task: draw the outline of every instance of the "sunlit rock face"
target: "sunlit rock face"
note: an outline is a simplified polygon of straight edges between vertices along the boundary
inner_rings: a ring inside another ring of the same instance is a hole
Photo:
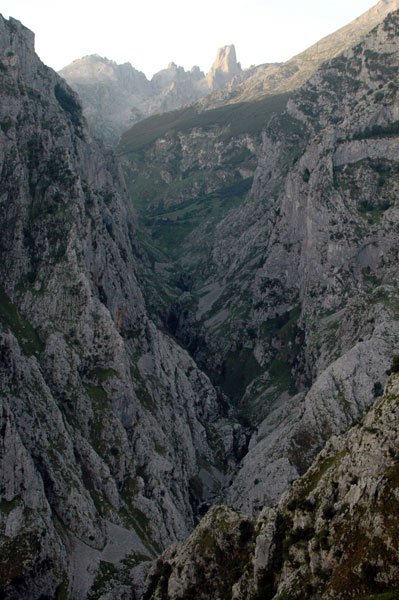
[[[233,77],[241,72],[241,67],[237,62],[236,53],[234,45],[229,45],[218,49],[216,59],[206,77],[210,90],[214,90],[222,88],[233,79]]]
[[[377,5],[343,28],[321,40],[315,45],[284,63],[267,63],[242,70],[237,60],[234,45],[228,45],[219,49],[214,63],[206,76],[197,66],[188,71],[172,62],[149,80],[129,63],[118,65],[114,61],[93,54],[76,60],[59,72],[80,96],[91,133],[113,148],[122,134],[134,124],[152,115],[177,109],[189,103],[198,102],[202,110],[233,103],[259,98],[266,94],[287,92],[297,88],[307,80],[323,61],[333,57],[357,43],[390,12],[398,8],[396,0],[380,0]]]

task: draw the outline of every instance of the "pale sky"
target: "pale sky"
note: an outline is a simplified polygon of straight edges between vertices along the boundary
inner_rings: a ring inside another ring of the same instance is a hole
[[[57,70],[86,55],[96,53],[120,63],[129,62],[149,77],[172,61],[188,69],[196,64],[206,73],[215,59],[217,48],[227,44],[235,44],[238,59],[244,68],[254,64],[284,61],[305,49],[326,35],[340,28],[376,4],[377,0],[205,0],[198,2],[183,0],[71,0],[61,2],[54,0],[0,0],[0,12],[5,18],[14,17],[36,33],[36,50],[43,62]]]

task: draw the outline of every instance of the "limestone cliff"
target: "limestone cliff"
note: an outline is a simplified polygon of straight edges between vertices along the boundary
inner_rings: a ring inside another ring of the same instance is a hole
[[[89,136],[77,95],[34,55],[33,34],[16,21],[0,19],[0,221],[1,225],[0,306],[0,590],[5,599],[73,598],[137,600],[149,561],[168,545],[186,539],[202,513],[220,498],[244,512],[215,507],[181,549],[174,547],[153,567],[144,598],[291,598],[349,598],[391,589],[397,580],[395,538],[397,443],[397,375],[390,381],[387,395],[381,400],[392,356],[399,349],[398,218],[399,13],[392,13],[359,44],[328,62],[298,91],[201,112],[195,106],[153,117],[124,135],[117,150],[128,178],[129,196],[117,161]],[[353,426],[375,402],[379,402],[363,423],[343,438],[334,437],[305,478],[297,481],[275,510],[266,508],[279,499],[293,480],[304,474],[326,441]],[[131,200],[139,213],[138,224],[131,210]],[[256,525],[249,517],[262,512]]]
[[[208,84],[210,90],[221,89],[234,78],[233,77],[241,72],[241,68],[239,63],[237,63],[236,54],[234,45],[229,45],[218,49],[216,59],[206,77]]]
[[[221,409],[215,389],[186,352],[149,320],[137,276],[147,259],[137,245],[136,227],[121,173],[115,159],[90,138],[78,98],[61,78],[42,64],[34,52],[34,35],[17,21],[0,19],[0,244],[2,260],[0,266],[0,597],[33,600],[44,597],[99,598],[111,591],[118,598],[135,598],[144,571],[140,564],[156,555],[161,548],[186,537],[193,528],[200,502],[210,502],[222,480],[220,446],[239,438],[240,432],[221,418]]]

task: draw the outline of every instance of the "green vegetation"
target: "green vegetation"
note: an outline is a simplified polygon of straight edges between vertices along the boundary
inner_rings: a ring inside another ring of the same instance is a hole
[[[69,114],[74,125],[79,125],[81,118],[81,106],[76,100],[74,96],[64,88],[61,84],[57,83],[54,88],[54,92],[55,96],[59,103],[62,109]]]
[[[57,588],[55,594],[55,600],[70,600],[70,596],[68,592],[69,584],[68,580],[66,576],[65,575],[62,582]]]
[[[358,600],[399,600],[399,591],[392,591],[386,593],[369,596],[360,598],[356,599]]]
[[[399,183],[399,164],[393,162],[388,160],[366,158],[355,163],[334,168],[334,188],[345,193],[346,199],[350,209],[354,205],[359,214],[370,224],[379,224],[385,212],[394,205],[395,199],[393,184]],[[362,184],[367,181],[367,185]]]
[[[383,287],[380,287],[375,290],[371,290],[369,301],[374,304],[381,304],[385,306],[391,313],[394,320],[399,320],[399,299],[393,294]]]
[[[248,520],[242,520],[237,514],[237,519],[233,520],[229,515],[224,514],[224,508],[220,507],[218,511],[214,513],[215,518],[208,528],[201,531],[201,536],[198,540],[196,552],[202,558],[194,564],[195,574],[195,584],[186,588],[184,598],[197,598],[199,589],[203,597],[212,598],[220,598],[220,600],[230,600],[232,587],[242,575],[253,551],[254,533],[253,524]],[[212,578],[207,569],[210,561],[212,561]]]
[[[0,589],[3,590],[14,580],[24,582],[25,577],[29,578],[29,571],[38,567],[39,561],[38,557],[46,551],[44,546],[46,538],[41,536],[42,532],[38,530],[27,532],[22,529],[19,533],[12,538],[7,538],[3,537],[0,558]],[[46,571],[50,570],[45,561],[41,561],[41,574],[44,575]]]
[[[102,386],[87,385],[86,388],[87,393],[90,398],[95,404],[96,409],[100,411],[108,408],[108,397],[105,391]]]
[[[87,600],[96,600],[102,596],[105,592],[110,590],[109,586],[112,581],[113,585],[118,574],[118,570],[117,566],[112,563],[100,561],[99,568],[96,577],[92,586],[87,596]]]
[[[360,132],[359,132],[353,136],[353,139],[359,140],[371,138],[388,137],[399,135],[399,120],[384,126],[375,125]]]
[[[375,398],[381,397],[383,395],[384,391],[383,387],[381,383],[381,382],[378,381],[374,383],[373,388],[373,393]]]
[[[266,395],[272,400],[286,390],[291,396],[297,393],[296,383],[291,371],[293,365],[300,351],[300,347],[301,331],[298,326],[298,321],[301,314],[301,306],[299,305],[293,309],[266,321],[261,326],[261,335],[263,339],[267,340],[270,346],[277,345],[279,348],[279,352],[267,366],[267,370],[271,379],[267,383],[267,388],[272,388],[271,393]]]
[[[85,387],[87,395],[88,395],[92,402],[93,416],[91,423],[90,439],[93,446],[97,453],[105,459],[107,459],[110,450],[108,441],[103,439],[103,433],[105,429],[104,423],[108,419],[113,418],[113,414],[110,409],[108,396],[103,387],[102,386],[86,385]]]
[[[32,326],[21,314],[16,306],[11,301],[5,292],[0,287],[0,322],[4,328],[10,330],[17,339],[24,353],[29,356],[42,352],[45,346]]]
[[[340,463],[347,453],[347,448],[334,456],[325,459],[321,461],[310,470],[307,473],[296,485],[295,483],[296,488],[295,492],[298,498],[298,502],[302,502],[317,486],[320,481],[329,470]]]
[[[206,221],[213,228],[220,219],[230,210],[240,205],[244,200],[252,185],[252,177],[235,183],[208,195],[203,195],[190,199],[176,207],[164,212],[159,212],[154,216],[146,218],[145,225],[151,230],[152,238],[158,245],[172,254],[178,253],[183,249],[179,246],[192,231]]]
[[[118,377],[119,373],[115,370],[111,368],[105,368],[97,367],[91,371],[90,376],[92,378],[94,378],[98,380],[103,383],[104,382],[108,380],[109,378]]]
[[[289,364],[280,358],[281,354],[279,357],[274,359],[268,366],[268,371],[272,379],[274,385],[277,385],[280,391],[288,391],[291,395],[295,395],[297,391],[295,380],[292,375],[291,370]]]
[[[399,487],[399,464],[397,463],[391,467],[384,473],[384,477],[389,481],[391,485],[395,487]]]
[[[148,145],[166,134],[174,135],[179,132],[186,132],[196,128],[203,128],[208,129],[216,126],[226,128],[224,138],[237,136],[244,133],[257,134],[263,129],[271,117],[284,111],[291,93],[268,96],[260,100],[227,105],[222,107],[202,112],[199,112],[191,106],[151,117],[138,123],[122,136],[116,152],[120,155],[128,154]]]
[[[127,506],[120,508],[119,513],[123,520],[125,527],[135,530],[152,558],[158,554],[160,554],[162,550],[158,543],[152,539],[152,532],[149,518],[139,509],[133,505],[133,498],[126,490],[121,494]]]
[[[223,390],[233,401],[239,401],[248,384],[263,372],[263,371],[253,354],[252,350],[245,348],[239,350],[235,351],[229,351],[226,356],[223,364],[220,379],[218,383]]]
[[[391,372],[396,373],[398,373],[399,371],[399,355],[394,355],[392,361],[390,369],[391,369]]]
[[[10,501],[8,501],[4,499],[0,500],[0,513],[6,514],[7,515],[18,506],[22,505],[22,501],[20,496],[16,496]]]
[[[297,305],[295,308],[282,314],[263,322],[261,326],[261,334],[262,338],[271,341],[276,338],[277,338],[284,347],[290,346],[298,333],[297,323],[301,314],[301,306]],[[282,354],[284,359],[288,359],[288,349],[286,348],[287,352]]]
[[[130,574],[131,569],[143,562],[151,560],[147,555],[133,552],[127,555],[120,563],[116,564],[104,561],[100,561],[98,570],[94,581],[91,588],[88,593],[87,600],[97,600],[112,590],[118,585],[122,586],[125,585],[131,587],[132,584]]]

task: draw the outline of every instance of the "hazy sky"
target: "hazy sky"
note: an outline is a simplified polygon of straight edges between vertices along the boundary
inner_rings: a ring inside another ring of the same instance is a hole
[[[52,0],[1,0],[0,11],[6,18],[13,16],[36,33],[36,51],[46,64],[58,70],[80,57],[95,53],[121,63],[130,62],[149,77],[172,61],[188,69],[198,64],[203,71],[208,71],[220,46],[235,43],[238,59],[244,68],[254,64],[286,60],[355,18],[376,4],[377,0],[205,0],[200,2],[183,0],[70,0],[63,2]]]

